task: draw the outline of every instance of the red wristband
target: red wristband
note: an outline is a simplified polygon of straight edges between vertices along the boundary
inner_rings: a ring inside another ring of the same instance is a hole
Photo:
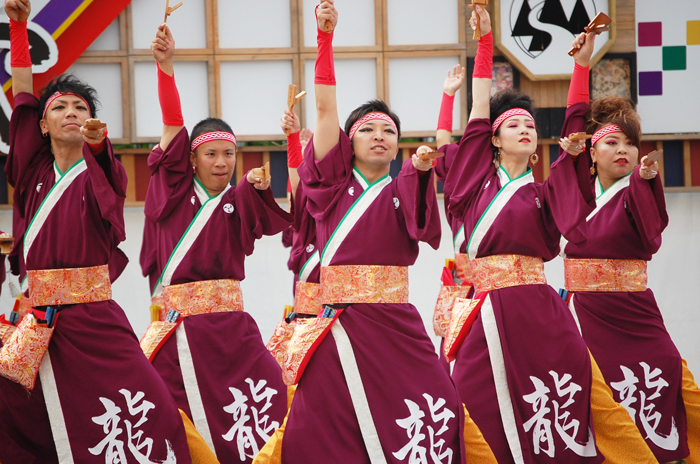
[[[443,92],[442,101],[439,116],[437,129],[452,132],[453,120],[453,112],[454,100],[455,96],[450,96]]]
[[[86,142],[90,150],[93,155],[98,155],[103,152],[106,146],[106,142],[108,133],[106,130],[103,135],[104,135],[104,137],[102,141],[96,144],[92,144],[88,142]]]
[[[474,65],[473,78],[485,78],[492,79],[493,57],[493,35],[491,30],[488,34],[482,36],[478,43],[478,47]]]
[[[162,115],[162,120],[164,125],[177,127],[184,126],[184,120],[182,114],[180,98],[178,90],[174,79],[174,75],[170,76],[165,73],[157,65],[158,71],[158,93]]]
[[[590,102],[589,89],[589,84],[590,66],[584,67],[581,66],[577,63],[575,63],[568,94],[567,107],[580,102],[588,103]]]
[[[333,30],[329,33],[323,31],[317,26],[317,47],[318,45],[317,57],[315,65],[315,84],[330,85],[336,85],[333,52],[332,42],[333,38]]]
[[[287,142],[288,146],[287,151],[287,160],[288,168],[297,168],[303,162],[303,157],[300,139],[300,132],[294,132],[287,136]]]
[[[29,46],[28,34],[26,21],[16,21],[10,18],[10,43],[11,67],[31,67],[32,63]]]

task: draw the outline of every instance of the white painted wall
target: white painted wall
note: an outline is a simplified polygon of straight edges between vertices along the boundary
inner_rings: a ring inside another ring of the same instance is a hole
[[[664,234],[664,244],[651,263],[649,269],[649,284],[654,291],[672,337],[691,368],[700,379],[700,315],[698,299],[692,292],[697,289],[700,276],[700,193],[673,193],[666,196],[671,223]],[[247,278],[242,284],[245,308],[257,321],[266,343],[282,314],[284,305],[292,304],[292,274],[287,269],[288,250],[282,247],[280,236],[265,238],[259,242],[255,252],[247,261]],[[143,208],[125,208],[127,239],[122,248],[131,260],[124,273],[114,285],[114,298],[125,310],[138,337],[144,333],[149,322],[149,296],[147,280],[142,277],[138,262],[143,226]],[[424,320],[428,333],[432,335],[432,314],[439,287],[439,277],[445,258],[450,257],[452,248],[449,233],[443,235],[440,249],[436,252],[422,243],[419,259],[410,272],[410,300],[419,310]],[[545,266],[548,281],[556,289],[563,287],[563,262],[558,258]],[[6,282],[0,298],[0,312],[8,313],[13,308]],[[0,211],[0,230],[11,231],[11,211]],[[443,216],[443,231],[449,230]]]

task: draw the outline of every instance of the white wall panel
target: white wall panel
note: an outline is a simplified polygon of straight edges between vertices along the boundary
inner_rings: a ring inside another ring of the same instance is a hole
[[[209,116],[208,75],[207,62],[174,62],[174,74],[180,96],[183,115],[186,127],[191,131],[195,124]],[[163,127],[157,87],[157,69],[155,61],[151,62],[139,62],[134,65],[135,99],[136,131],[138,137],[161,137]]]
[[[222,116],[232,127],[236,135],[257,135],[282,134],[279,123],[281,117],[286,106],[288,86],[293,83],[292,61],[235,61],[221,63],[221,94]]]
[[[119,16],[117,17],[88,48],[87,50],[93,51],[98,50],[120,50]]]
[[[337,28],[334,32],[334,46],[372,46],[376,45],[375,34],[375,9],[374,0],[339,0],[335,2],[339,15],[339,20]],[[315,7],[320,3],[316,0],[304,0],[303,8],[304,38],[304,45],[308,47],[316,47],[317,25],[315,18]]]
[[[443,90],[443,84],[448,70],[452,69],[460,61],[458,56],[448,57],[393,58],[389,60],[389,94],[392,110],[397,113],[402,123],[402,132],[415,131],[436,131]],[[453,113],[453,129],[458,129],[460,118],[459,114],[460,106],[459,92],[455,101]],[[466,82],[460,91],[465,90]]]
[[[424,0],[387,0],[388,45],[454,44],[459,43],[458,26],[459,28],[458,5],[458,0],[432,0],[428,3]]]
[[[178,49],[206,48],[205,15],[205,0],[184,0],[183,5],[170,16],[167,23],[171,30]],[[150,45],[156,34],[158,26],[163,23],[165,8],[165,1],[143,0],[133,0],[131,3],[133,48],[138,49],[150,49]],[[178,3],[174,0],[171,0],[171,5]]]
[[[96,89],[100,105],[97,110],[97,117],[107,123],[110,138],[120,138],[124,136],[123,117],[123,110],[121,68],[120,63],[76,63],[67,70],[67,74],[73,74]]]
[[[284,48],[291,47],[291,31],[290,4],[289,0],[267,0],[263,3],[252,1],[224,1],[218,1],[219,41],[219,47],[224,48]]]
[[[351,111],[367,101],[377,98],[376,59],[335,59],[337,90],[338,111],[341,128],[344,124]],[[306,60],[305,65],[305,89],[308,94],[304,99],[306,107],[304,126],[313,130],[315,126],[316,114],[314,88],[314,72],[315,60]]]

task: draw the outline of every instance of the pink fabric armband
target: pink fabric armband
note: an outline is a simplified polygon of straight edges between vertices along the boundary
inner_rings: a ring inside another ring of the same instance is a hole
[[[443,92],[442,101],[439,116],[437,129],[452,132],[453,120],[453,110],[454,100],[455,96],[450,96]]]
[[[175,83],[174,76],[170,76],[165,73],[158,66],[158,95],[161,108],[163,125],[177,127],[184,126],[184,120],[182,114],[180,98],[178,90]]]
[[[301,150],[300,133],[295,131],[294,133],[290,133],[287,137],[287,142],[288,146],[287,151],[287,160],[288,168],[297,168],[302,163],[303,159],[302,148]]]
[[[478,47],[474,65],[473,78],[485,78],[492,79],[493,57],[493,35],[491,30],[488,34],[482,36],[478,43]]]
[[[10,19],[10,39],[11,67],[31,67],[32,63],[29,46],[28,34],[26,21],[17,21]]]
[[[333,52],[332,44],[333,36],[333,30],[329,33],[323,31],[317,27],[317,47],[318,45],[317,57],[315,65],[315,77],[314,84],[331,85],[336,85]]]
[[[568,94],[567,107],[569,107],[577,103],[589,103],[590,99],[589,92],[589,84],[590,66],[584,67],[581,66],[577,63],[575,63]]]

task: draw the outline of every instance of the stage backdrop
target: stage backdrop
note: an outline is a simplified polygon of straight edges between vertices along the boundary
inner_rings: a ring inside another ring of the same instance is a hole
[[[642,118],[643,133],[691,133],[700,132],[700,118],[696,107],[700,104],[700,87],[697,82],[700,71],[700,0],[675,0],[671,2],[664,2],[662,8],[658,2],[644,1],[636,1],[637,49],[639,104],[638,108]],[[692,108],[693,117],[688,117],[688,108]]]

